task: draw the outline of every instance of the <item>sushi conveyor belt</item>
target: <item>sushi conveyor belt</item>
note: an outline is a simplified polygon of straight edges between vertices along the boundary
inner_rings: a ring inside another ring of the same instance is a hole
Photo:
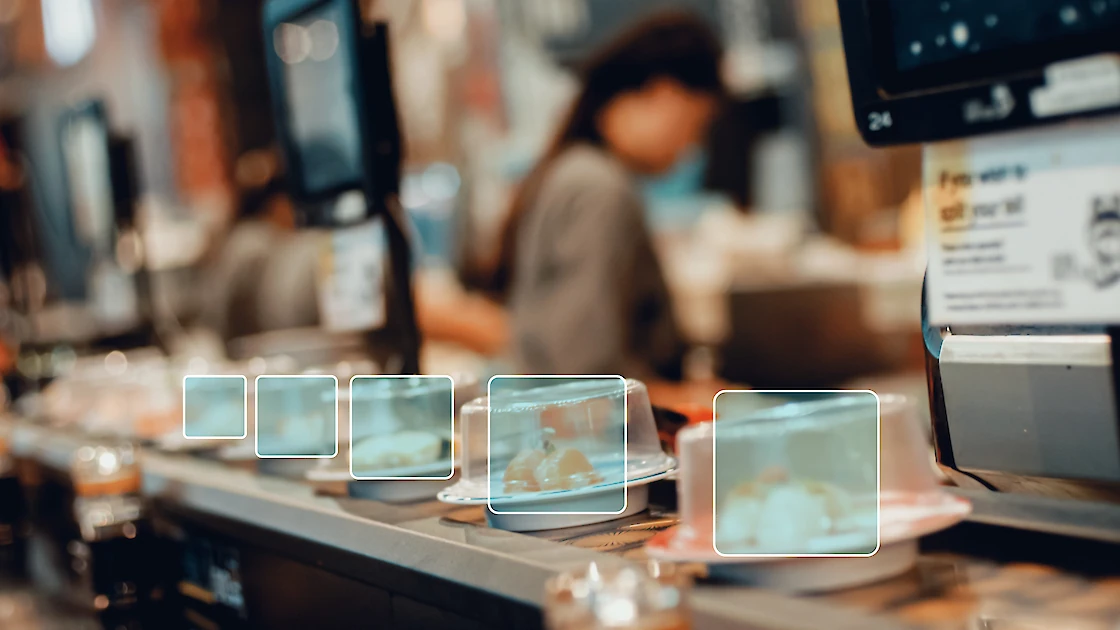
[[[967,523],[925,540],[919,567],[900,577],[871,586],[818,596],[794,596],[705,582],[702,567],[693,567],[701,579],[693,594],[698,627],[779,629],[826,628],[918,628],[942,630],[1027,630],[1040,627],[1114,630],[1120,620],[1120,578],[1115,576],[1120,557],[1115,549],[1072,539],[1047,538],[1045,557],[1039,551],[1043,535],[1012,531],[978,523]],[[196,509],[253,519],[257,524],[276,523],[295,524],[296,535],[321,536],[320,541],[482,589],[501,597],[540,607],[544,582],[553,573],[589,562],[644,561],[643,544],[658,532],[676,524],[674,484],[662,481],[651,491],[651,510],[637,516],[604,524],[529,534],[515,534],[486,527],[484,508],[463,508],[432,502],[399,506],[341,497],[339,488],[316,488],[297,482],[261,478],[247,472],[240,483],[225,470],[217,478],[210,462],[154,456],[147,466],[145,489],[155,496],[175,497]],[[195,480],[187,487],[178,485],[187,478]]]
[[[643,544],[659,532],[676,524],[673,482],[660,482],[651,489],[651,510],[636,516],[599,525],[520,535],[486,527],[484,508],[451,506],[432,501],[407,505],[392,505],[345,497],[345,488],[265,476],[205,458],[148,452],[143,459],[143,491],[159,513],[190,516],[227,532],[239,531],[264,544],[275,535],[275,545],[331,571],[337,569],[368,582],[384,581],[383,587],[425,592],[451,609],[469,610],[481,606],[469,596],[474,592],[504,602],[538,624],[546,580],[561,571],[579,568],[592,561],[604,564],[644,561]],[[971,495],[978,507],[975,519],[923,540],[919,566],[902,576],[874,585],[821,595],[792,595],[707,581],[702,566],[693,567],[699,579],[691,595],[696,627],[708,629],[808,630],[817,629],[1031,630],[1040,628],[1117,630],[1120,619],[1120,554],[1116,546],[999,527],[998,511],[983,495]]]

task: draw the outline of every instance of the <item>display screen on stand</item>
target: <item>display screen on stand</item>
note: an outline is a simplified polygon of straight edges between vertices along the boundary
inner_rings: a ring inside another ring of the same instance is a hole
[[[903,0],[889,0],[870,3],[872,24],[881,37],[876,47],[882,85],[893,93],[944,86],[981,79],[994,79],[1019,72],[1027,65],[1038,66],[1092,52],[1087,46],[1096,38],[1112,38],[1120,24],[1120,2],[1113,0],[1097,0],[1093,2],[1071,2],[1066,0]]]
[[[949,1],[889,0],[896,66],[902,71],[965,60],[981,53],[1030,51],[1038,45],[1120,28],[1120,2],[1105,0],[1085,3],[1066,0],[960,0]]]
[[[340,25],[344,12],[335,4],[328,4],[278,27],[274,33],[274,45],[283,65],[289,127],[299,168],[296,173],[304,190],[311,191],[334,190],[361,180],[363,165],[357,106],[352,86],[356,79],[351,48],[340,43]]]
[[[387,309],[385,294],[386,270],[385,265],[389,252],[384,223],[380,216],[352,226],[335,229],[323,234],[320,255],[320,265],[317,283],[318,289],[320,321],[326,329],[338,332],[351,332],[380,329],[386,325]],[[359,196],[350,202],[365,204]],[[346,203],[346,196],[339,202]]]
[[[270,81],[291,192],[304,227],[317,229],[318,247],[317,297],[321,326],[332,332],[367,333],[371,352],[387,365],[398,365],[409,374],[418,371],[419,338],[410,289],[410,250],[397,199],[400,183],[400,136],[389,65],[388,30],[386,24],[364,22],[358,0],[268,0],[264,6],[264,27]]]
[[[108,149],[109,143],[109,134],[103,112],[99,105],[92,104],[76,110],[67,117],[62,126],[62,147],[65,160],[71,207],[76,233],[83,244],[91,248],[95,256],[105,256],[111,251],[114,210]]]
[[[116,252],[118,219],[131,213],[128,208],[117,208],[118,204],[131,205],[133,191],[118,190],[114,186],[131,186],[119,171],[125,165],[113,163],[112,144],[114,140],[110,132],[104,106],[97,100],[76,107],[64,117],[61,126],[61,141],[66,170],[74,229],[81,245],[89,248],[90,257],[86,275],[87,298],[93,314],[103,331],[108,334],[118,334],[138,325],[141,315],[140,298],[133,269],[123,269]]]

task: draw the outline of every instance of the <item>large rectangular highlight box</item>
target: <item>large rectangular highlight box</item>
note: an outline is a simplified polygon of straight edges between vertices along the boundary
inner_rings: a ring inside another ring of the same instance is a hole
[[[713,471],[712,544],[717,555],[734,558],[767,558],[872,557],[880,548],[881,489],[880,400],[872,391],[813,390],[809,391],[723,391],[713,399]]]
[[[627,507],[628,461],[627,382],[622,376],[494,376],[488,382],[487,471],[487,506],[490,513],[502,515],[608,515],[625,513]],[[581,502],[589,506],[587,510],[570,507]]]
[[[453,377],[440,375],[423,375],[405,376],[381,375],[377,376],[354,376],[350,382],[350,426],[351,444],[349,467],[351,477],[358,481],[421,480],[434,481],[453,479],[455,469],[455,394]]]
[[[257,457],[263,459],[332,459],[338,455],[338,378],[331,375],[267,376],[257,376],[256,383],[255,425],[255,446]]]
[[[216,375],[188,376],[183,378],[183,437],[188,440],[239,440],[247,437],[248,422],[247,411],[248,406],[247,379],[241,375]]]

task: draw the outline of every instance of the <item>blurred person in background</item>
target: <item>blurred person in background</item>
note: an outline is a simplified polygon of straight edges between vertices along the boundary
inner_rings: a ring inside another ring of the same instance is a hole
[[[721,45],[707,23],[686,13],[666,12],[649,17],[592,55],[580,74],[581,90],[551,147],[523,183],[513,203],[490,285],[505,297],[510,313],[512,354],[519,370],[533,374],[617,374],[653,381],[680,381],[686,346],[673,319],[670,297],[647,227],[640,178],[668,172],[703,140],[722,98]]]
[[[201,319],[202,324],[217,333],[227,345],[233,340],[266,332],[320,326],[317,287],[317,267],[323,244],[316,231],[297,231],[293,203],[287,194],[277,155],[266,151],[249,152],[239,162],[236,175],[241,191],[239,214],[207,274],[203,294],[205,305]],[[481,298],[418,281],[416,292],[418,322],[425,339],[454,343],[483,355],[495,356],[504,352],[507,345],[505,313]]]
[[[275,154],[268,151],[255,151],[245,155],[238,162],[236,178],[240,191],[238,215],[206,274],[203,287],[204,308],[201,317],[202,324],[214,331],[227,343],[235,339],[275,329],[274,325],[265,322],[265,291],[262,287],[262,281],[279,256],[284,256],[294,242],[295,216]],[[318,318],[314,289],[314,261],[310,261],[286,281],[300,296],[284,305],[284,309],[296,309],[289,327],[316,326]]]
[[[17,346],[15,340],[9,336],[7,328],[10,324],[11,318],[10,311],[15,308],[15,297],[9,283],[17,273],[18,257],[16,251],[4,251],[9,248],[16,249],[15,239],[20,238],[18,225],[14,216],[15,209],[6,206],[5,201],[11,201],[12,195],[24,184],[21,170],[12,151],[8,149],[3,137],[0,135],[0,194],[8,199],[0,198],[0,230],[4,230],[6,234],[0,234],[0,320],[3,324],[0,328],[0,410],[2,410],[7,399],[5,388],[6,382],[13,373],[16,367]]]

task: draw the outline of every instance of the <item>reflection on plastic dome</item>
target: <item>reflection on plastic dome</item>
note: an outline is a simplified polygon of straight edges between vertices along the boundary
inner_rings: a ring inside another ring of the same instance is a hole
[[[338,450],[337,413],[337,380],[335,376],[262,376],[257,379],[256,394],[256,427],[257,455],[262,458],[333,458]]]
[[[247,436],[247,424],[246,399],[247,379],[243,376],[189,376],[184,378],[183,395],[184,405],[183,409],[184,437],[191,439],[241,439]]]
[[[716,398],[716,416],[724,419],[714,424],[714,545],[720,555],[779,555],[783,556],[870,555],[877,551],[879,536],[879,400],[872,392],[836,392],[823,399],[818,392],[806,394],[811,400],[771,407],[731,421],[720,409],[721,405],[751,406],[736,398],[758,396],[753,392],[727,392]]]
[[[527,495],[577,491],[598,487],[610,488],[613,498],[605,510],[600,503],[593,511],[621,512],[626,507],[627,451],[627,385],[623,378],[568,378],[500,377],[491,380],[488,441],[489,465],[487,478],[490,499]],[[541,504],[540,512],[552,512],[547,504]]]
[[[351,383],[351,426],[353,446],[351,452],[351,473],[357,479],[450,479],[453,474],[453,459],[454,381],[448,376],[422,376],[392,377],[376,376],[372,377],[355,377]]]

